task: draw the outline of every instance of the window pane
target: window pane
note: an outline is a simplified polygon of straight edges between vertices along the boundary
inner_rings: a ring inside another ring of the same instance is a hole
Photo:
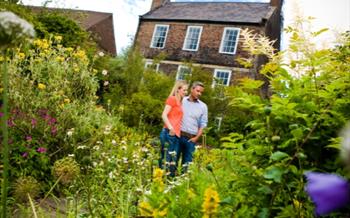
[[[189,27],[186,36],[184,49],[192,50],[196,50],[198,49],[198,45],[200,34],[201,28],[199,27]]]
[[[190,75],[191,75],[191,69],[187,67],[182,67],[182,66],[179,68],[177,80],[186,80],[186,77]]]
[[[167,26],[156,26],[156,28],[154,36],[152,43],[152,47],[161,48],[163,48],[165,43],[166,35],[168,28]]]
[[[226,29],[225,31],[224,40],[222,46],[222,52],[230,53],[234,53],[235,51],[235,47],[237,42],[238,34],[238,30],[234,29]]]
[[[229,82],[230,72],[226,71],[216,71],[216,73],[215,77],[217,81],[218,84],[224,85],[228,86],[230,81]]]

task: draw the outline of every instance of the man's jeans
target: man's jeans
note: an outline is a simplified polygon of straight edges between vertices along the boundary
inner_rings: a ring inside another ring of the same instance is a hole
[[[186,172],[188,167],[189,163],[191,163],[193,159],[193,154],[195,150],[195,143],[191,141],[189,141],[190,138],[185,136],[181,136],[179,140],[180,148],[180,152],[182,155],[182,166],[183,172]],[[178,158],[179,160],[179,155]]]
[[[163,169],[163,163],[165,155],[166,157],[166,167],[167,171],[170,170],[170,176],[174,177],[177,167],[176,168],[177,161],[177,157],[179,153],[179,138],[175,135],[173,136],[169,135],[169,131],[167,128],[163,128],[160,134],[161,152],[159,163],[159,167]]]

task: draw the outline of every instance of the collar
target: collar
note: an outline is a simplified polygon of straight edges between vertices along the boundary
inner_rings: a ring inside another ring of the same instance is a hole
[[[190,96],[187,96],[186,100],[187,98],[187,101],[197,103],[199,103],[199,99],[198,99],[191,101]]]

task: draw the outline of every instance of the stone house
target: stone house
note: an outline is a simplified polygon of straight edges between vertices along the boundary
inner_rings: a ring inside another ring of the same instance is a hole
[[[240,40],[240,30],[247,28],[257,33],[268,36],[271,40],[276,40],[275,47],[278,51],[279,47],[281,28],[281,8],[282,0],[272,0],[270,3],[238,2],[172,2],[168,0],[153,0],[151,10],[147,13],[139,17],[139,23],[135,39],[135,43],[140,49],[146,60],[146,67],[152,64],[153,59],[163,53],[167,57],[156,65],[156,70],[169,74],[176,74],[176,79],[184,79],[186,75],[191,73],[191,69],[183,63],[190,62],[194,65],[198,65],[213,75],[213,86],[217,81],[226,86],[235,84],[239,78],[246,77],[255,78],[259,78],[258,69],[265,62],[264,58],[259,58],[253,68],[249,69],[243,67],[237,61],[237,57],[247,57],[247,55],[242,49],[242,44]]]

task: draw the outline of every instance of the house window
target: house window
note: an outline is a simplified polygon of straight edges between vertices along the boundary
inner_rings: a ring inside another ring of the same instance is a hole
[[[191,69],[189,67],[185,66],[179,65],[176,77],[176,80],[186,80],[187,77],[191,75]]]
[[[186,35],[183,47],[183,50],[196,51],[198,50],[200,38],[202,30],[202,27],[200,26],[188,26]]]
[[[157,64],[153,64],[153,62],[151,61],[146,61],[145,64],[145,69],[148,70],[155,70],[153,71],[158,72],[159,68],[159,63]]]
[[[170,25],[155,25],[155,28],[153,34],[151,45],[152,48],[164,48],[166,40],[168,30],[169,26]]]
[[[231,72],[230,70],[216,69],[215,69],[214,73],[214,77],[213,86],[215,86],[217,84],[228,86],[230,82],[231,76]]]
[[[220,47],[220,53],[234,54],[236,53],[237,43],[238,45],[239,33],[240,29],[236,28],[225,28],[223,34]]]

